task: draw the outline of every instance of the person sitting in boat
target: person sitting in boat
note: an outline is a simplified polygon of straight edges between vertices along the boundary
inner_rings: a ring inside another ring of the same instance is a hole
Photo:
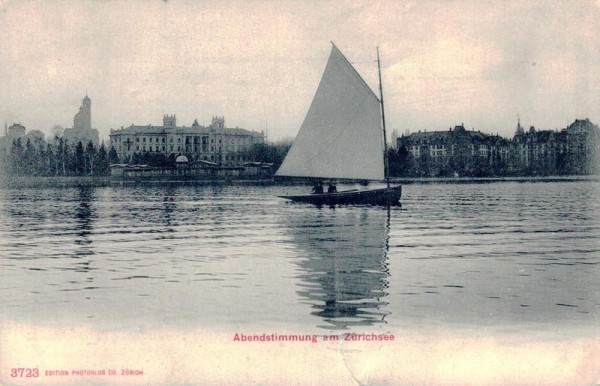
[[[328,193],[335,193],[337,192],[337,188],[335,184],[334,183],[330,183],[328,187]]]
[[[323,189],[323,185],[322,181],[318,180],[320,181],[315,182],[315,184],[313,188],[313,194],[321,194],[324,192]]]

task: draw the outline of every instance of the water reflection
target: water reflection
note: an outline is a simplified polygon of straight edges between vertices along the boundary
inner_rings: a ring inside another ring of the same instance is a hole
[[[74,241],[75,245],[78,247],[73,257],[79,258],[83,256],[94,254],[91,237],[94,222],[96,218],[96,210],[93,205],[94,197],[94,188],[89,186],[79,186],[76,199],[78,203],[74,213],[75,221],[75,231],[76,237]],[[89,261],[82,263],[86,270],[89,269]]]
[[[386,311],[386,301],[389,275],[387,258],[390,210],[383,208],[353,208],[319,209],[300,210],[285,219],[286,227],[294,242],[304,253],[299,253],[296,262],[300,272],[298,276],[301,281],[300,288],[297,292],[313,309],[312,315],[321,317],[326,324],[319,327],[327,329],[345,329],[355,326],[367,326],[379,323],[385,323]]]
[[[97,215],[95,188],[88,186],[80,186],[75,188],[60,190],[31,189],[27,190],[5,190],[3,212],[6,216],[3,223],[6,234],[11,236],[4,240],[8,258],[34,260],[45,257],[66,257],[79,258],[94,254],[92,238]]]
[[[177,186],[173,184],[168,184],[165,188],[162,194],[163,205],[161,218],[166,232],[170,233],[175,232],[174,215],[177,209],[177,205],[175,199],[177,195]]]

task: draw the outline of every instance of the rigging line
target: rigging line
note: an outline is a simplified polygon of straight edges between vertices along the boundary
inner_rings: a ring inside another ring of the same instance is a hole
[[[336,45],[335,45],[332,40],[331,43],[336,50],[341,56],[343,59],[349,66],[362,82],[366,87],[373,95],[377,100],[379,102],[379,98],[376,93],[375,93],[364,79],[352,65],[342,52],[338,49]]]
[[[361,64],[370,63],[374,63],[378,62],[375,60],[371,60],[373,61],[353,61],[348,63],[353,64]]]

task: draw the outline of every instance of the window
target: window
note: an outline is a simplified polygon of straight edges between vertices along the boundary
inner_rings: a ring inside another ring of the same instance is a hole
[[[146,142],[146,137],[143,137],[143,141],[141,142]]]
[[[173,151],[173,145],[170,146],[170,151]]]
[[[139,142],[139,137],[136,137],[136,142]]]
[[[173,138],[170,138],[170,142],[173,143]]]
[[[166,139],[164,137],[163,136],[162,141],[164,144]]]
[[[153,138],[151,136],[149,139],[150,144],[151,143],[153,142]]]

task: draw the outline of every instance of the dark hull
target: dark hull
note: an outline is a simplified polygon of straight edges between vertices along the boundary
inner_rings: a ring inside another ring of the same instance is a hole
[[[393,187],[369,190],[357,190],[345,191],[334,193],[313,194],[286,196],[279,196],[281,197],[296,202],[306,203],[318,205],[399,205],[401,196],[401,185]]]

